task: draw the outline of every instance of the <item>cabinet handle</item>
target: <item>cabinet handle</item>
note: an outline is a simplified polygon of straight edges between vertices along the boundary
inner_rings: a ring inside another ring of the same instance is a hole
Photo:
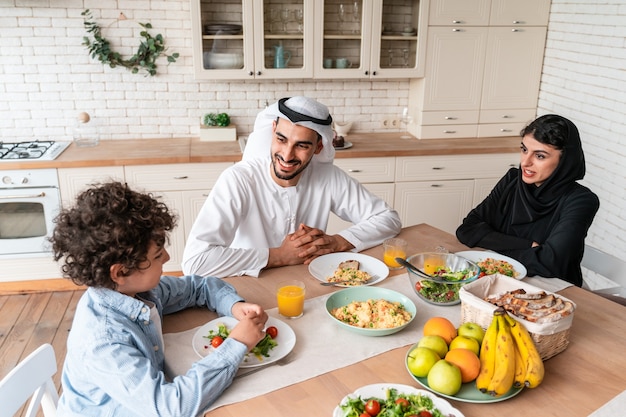
[[[445,116],[444,119],[447,120],[457,120],[457,117],[449,116]]]
[[[353,173],[358,173],[363,172],[359,169],[349,169],[348,172]]]
[[[440,184],[431,184],[431,187],[434,188],[440,188],[443,186]]]
[[[461,32],[461,29],[455,28],[451,30],[454,32]]]
[[[520,24],[524,23],[521,21],[515,20],[511,23],[516,24]]]
[[[510,31],[514,32],[518,32],[521,30],[514,28]]]
[[[256,75],[259,76],[261,75],[261,71],[257,71]]]
[[[188,176],[184,175],[185,176],[175,176],[174,179],[179,180],[184,179],[188,179]]]
[[[378,75],[377,74],[376,71],[373,71],[372,74],[374,76]]]
[[[446,168],[444,167],[432,167],[432,170],[443,170]]]
[[[457,132],[454,130],[444,130],[443,133],[449,134],[453,134]]]
[[[512,130],[510,129],[503,129],[505,128],[499,130],[502,132],[512,132]]]
[[[364,75],[369,75],[369,71],[366,70],[364,73]]]
[[[460,24],[463,22],[459,20],[453,20],[452,23],[455,24]]]
[[[254,74],[253,71],[249,71],[248,75],[251,76],[255,75]]]
[[[501,118],[505,119],[509,119],[514,117],[512,116],[508,115],[504,114],[506,115],[502,115]]]

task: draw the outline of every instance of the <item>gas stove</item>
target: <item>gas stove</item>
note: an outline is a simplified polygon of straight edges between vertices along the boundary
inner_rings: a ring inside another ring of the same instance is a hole
[[[50,161],[56,159],[70,144],[70,142],[64,142],[46,141],[34,140],[36,141],[16,142],[10,143],[0,141],[0,162],[20,160],[27,160]]]

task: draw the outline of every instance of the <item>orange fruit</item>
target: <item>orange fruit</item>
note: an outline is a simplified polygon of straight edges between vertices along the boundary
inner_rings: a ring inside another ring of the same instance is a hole
[[[470,382],[476,379],[480,371],[480,359],[473,351],[463,348],[451,349],[446,355],[444,359],[454,364],[461,370],[462,383]]]
[[[423,331],[424,336],[431,335],[437,335],[442,337],[446,342],[449,345],[452,340],[457,336],[457,330],[453,323],[446,318],[442,317],[432,317],[424,324]]]

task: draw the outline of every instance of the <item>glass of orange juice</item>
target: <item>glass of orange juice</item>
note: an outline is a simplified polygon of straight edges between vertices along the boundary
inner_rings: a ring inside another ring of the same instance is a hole
[[[283,281],[277,285],[277,302],[279,314],[287,318],[298,318],[303,316],[305,292],[305,284],[301,281],[295,280]]]
[[[405,240],[398,238],[391,238],[383,241],[383,250],[384,248],[383,259],[384,263],[391,269],[398,269],[402,268],[402,266],[394,259],[398,257],[406,260],[406,253],[408,244]]]

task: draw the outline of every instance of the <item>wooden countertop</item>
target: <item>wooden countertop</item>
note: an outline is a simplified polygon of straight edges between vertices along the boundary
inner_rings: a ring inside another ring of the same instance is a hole
[[[171,138],[165,139],[103,140],[95,147],[78,147],[73,143],[54,161],[29,161],[1,162],[0,167],[4,169],[76,168],[85,167],[135,165],[210,162],[238,162],[242,155],[238,142],[203,142],[196,138]],[[335,152],[337,158],[408,156],[515,153],[519,151],[519,137],[466,138],[458,139],[400,139],[400,133],[358,133],[352,134],[346,139],[353,144],[352,148]]]

